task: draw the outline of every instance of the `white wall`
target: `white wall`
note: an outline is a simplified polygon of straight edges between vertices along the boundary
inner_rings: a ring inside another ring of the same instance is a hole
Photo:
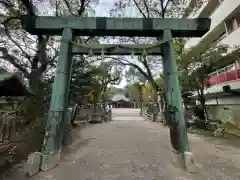
[[[187,49],[191,47],[193,47],[197,45],[200,41],[209,35],[209,33],[219,26],[219,25],[223,23],[230,14],[240,6],[240,0],[224,0],[219,6],[213,13],[210,17],[211,18],[211,22],[210,31],[206,33],[203,37],[199,38],[192,38],[187,41],[185,47]],[[200,12],[202,10],[201,8]]]
[[[232,90],[236,90],[240,89],[240,83],[239,78],[238,80],[230,81],[215,85],[212,86],[205,90],[204,94],[209,94],[219,92],[223,92],[222,88],[224,88],[222,87],[228,85],[230,86]]]
[[[240,105],[240,97],[232,96],[234,97],[221,97],[217,98],[209,99],[206,100],[206,105],[218,105],[216,104],[221,105]]]

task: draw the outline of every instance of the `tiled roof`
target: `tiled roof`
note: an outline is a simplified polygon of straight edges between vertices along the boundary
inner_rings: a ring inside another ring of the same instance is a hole
[[[33,94],[23,83],[19,74],[20,73],[13,73],[7,72],[1,69],[0,70],[0,96],[24,96],[28,94]]]

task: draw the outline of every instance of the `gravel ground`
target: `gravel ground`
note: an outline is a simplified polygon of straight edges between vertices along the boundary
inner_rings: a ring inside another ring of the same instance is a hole
[[[120,114],[125,114],[125,121],[120,118],[115,118],[114,121],[102,124],[90,125],[81,130],[78,134],[78,136],[72,145],[63,151],[62,159],[60,165],[55,168],[30,178],[32,180],[216,180],[240,180],[240,150],[232,147],[224,147],[224,145],[215,145],[196,135],[189,135],[192,151],[194,152],[197,164],[197,172],[191,174],[172,164],[168,129],[159,123],[155,123],[143,120],[137,116],[138,111],[123,110],[117,109],[112,115],[116,117]],[[132,113],[135,113],[135,118],[130,118],[133,117]]]

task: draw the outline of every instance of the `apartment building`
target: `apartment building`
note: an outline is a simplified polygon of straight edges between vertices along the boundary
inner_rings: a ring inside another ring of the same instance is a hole
[[[226,56],[219,60],[219,62],[215,71],[209,74],[209,78],[206,79],[205,82],[207,86],[205,90],[205,95],[209,118],[214,119],[219,119],[234,122],[240,128],[240,64],[240,58],[239,51],[237,51],[239,45],[240,48],[240,0],[204,0],[202,7],[196,12],[189,13],[189,17],[192,18],[210,17],[212,21],[210,31],[200,38],[193,38],[187,41],[185,48],[189,56],[193,53],[197,51],[204,52],[212,43],[225,44],[229,45],[229,49]]]

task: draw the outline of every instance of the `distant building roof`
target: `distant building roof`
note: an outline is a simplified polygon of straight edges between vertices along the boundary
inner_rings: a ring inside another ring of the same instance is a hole
[[[112,101],[120,101],[121,100],[126,101],[130,101],[130,99],[126,98],[124,94],[117,94],[112,97]]]

